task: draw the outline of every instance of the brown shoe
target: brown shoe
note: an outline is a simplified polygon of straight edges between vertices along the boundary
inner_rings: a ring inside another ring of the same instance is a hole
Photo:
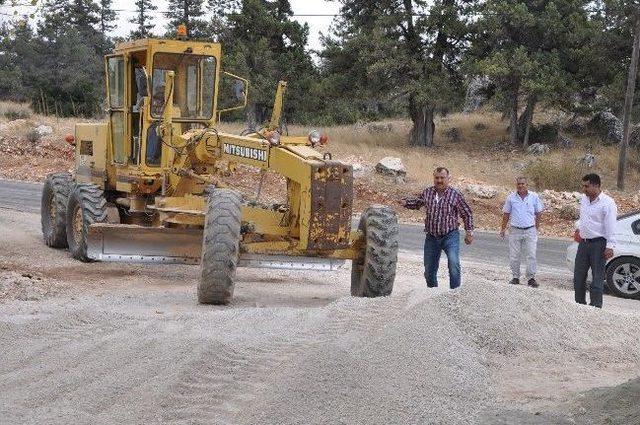
[[[539,286],[539,285],[535,279],[536,278],[530,278],[527,283],[530,286],[534,288],[540,287]]]
[[[520,284],[519,279],[517,278],[513,278],[509,283],[509,284],[516,285]]]

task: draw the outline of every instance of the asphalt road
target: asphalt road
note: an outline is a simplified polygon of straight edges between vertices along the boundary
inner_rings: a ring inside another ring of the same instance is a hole
[[[42,184],[26,182],[4,180],[0,180],[0,208],[36,213],[40,213],[40,197]],[[465,259],[507,267],[508,250],[506,241],[501,240],[496,233],[476,231],[473,243],[468,246],[461,242],[461,257]],[[540,267],[558,269],[562,271],[566,270],[565,261],[566,251],[569,241],[546,238],[540,238],[538,246],[538,263]],[[424,240],[424,234],[421,225],[401,224],[400,229],[400,249],[406,251],[418,254],[422,253]]]

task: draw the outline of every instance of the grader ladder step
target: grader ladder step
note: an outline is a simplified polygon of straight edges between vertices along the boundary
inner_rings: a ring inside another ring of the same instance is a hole
[[[202,230],[196,229],[156,228],[132,225],[97,223],[89,226],[87,245],[89,258],[99,261],[114,262],[126,262],[180,264],[200,264],[202,245]],[[278,255],[268,255],[243,253],[240,257],[238,267],[329,271],[338,269],[344,264],[344,260],[317,257],[309,257]]]

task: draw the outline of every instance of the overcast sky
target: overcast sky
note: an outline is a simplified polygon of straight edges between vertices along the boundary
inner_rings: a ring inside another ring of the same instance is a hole
[[[336,1],[318,0],[290,0],[294,14],[301,15],[326,14],[334,14],[338,13],[340,5]],[[319,37],[321,32],[327,34],[334,17],[318,16],[296,16],[295,19],[303,23],[308,23],[310,27],[309,48],[314,49],[320,49]],[[130,32],[134,25],[127,21],[134,15],[135,6],[133,0],[113,0],[114,8],[122,11],[118,12],[118,26],[112,35],[126,35]],[[164,33],[164,27],[167,21],[161,12],[166,10],[167,0],[157,0],[153,2],[158,6],[158,11],[153,15],[157,18],[156,33],[159,34]],[[5,19],[12,14],[13,9],[6,6],[0,7],[0,21]],[[29,13],[34,10],[31,8],[20,8],[19,13]]]

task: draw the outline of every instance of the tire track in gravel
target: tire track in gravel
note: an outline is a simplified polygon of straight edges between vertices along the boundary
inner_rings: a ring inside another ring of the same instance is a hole
[[[291,327],[280,334],[263,336],[233,347],[214,341],[209,342],[192,361],[182,367],[179,374],[182,378],[171,386],[169,396],[160,404],[168,407],[163,410],[162,422],[173,424],[236,424],[240,422],[238,416],[270,389],[269,383],[273,371],[283,364],[291,361],[308,351],[349,335],[350,339],[366,337],[402,312],[407,303],[407,296],[395,296],[382,299],[341,299],[323,309],[309,311],[291,323]]]
[[[45,353],[64,347],[73,342],[87,341],[92,338],[101,338],[123,328],[126,323],[120,323],[112,318],[108,318],[103,314],[72,312],[61,315],[48,320],[32,322],[15,327],[4,325],[2,334],[8,340],[12,339],[19,341],[26,335],[30,336],[29,344],[30,348],[28,356],[24,351],[22,356],[17,357],[13,360],[7,355],[3,356],[5,361],[0,362],[0,375],[10,371],[17,372],[21,369],[26,369],[30,367],[32,362]],[[8,349],[21,349],[17,346],[4,348]]]

